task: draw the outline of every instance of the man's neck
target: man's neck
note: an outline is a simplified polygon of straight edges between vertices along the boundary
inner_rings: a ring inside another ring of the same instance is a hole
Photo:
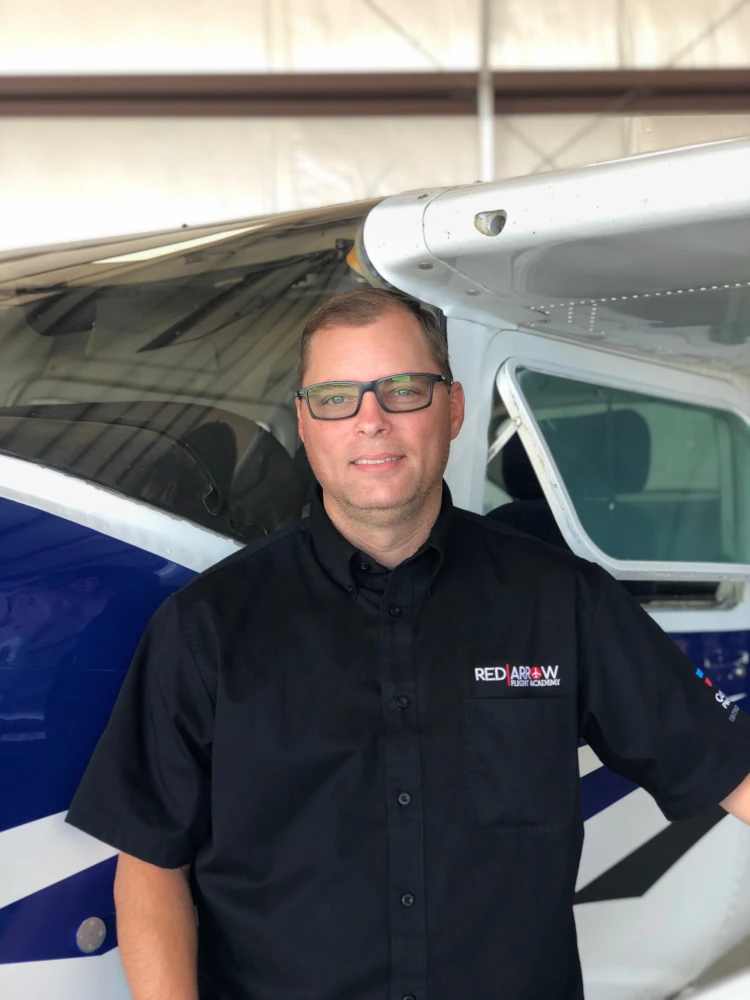
[[[335,501],[323,496],[324,507],[332,523],[346,540],[384,567],[393,568],[414,554],[428,539],[440,511],[442,496],[441,484],[431,493],[420,507],[412,516],[387,522],[367,521],[352,515]]]

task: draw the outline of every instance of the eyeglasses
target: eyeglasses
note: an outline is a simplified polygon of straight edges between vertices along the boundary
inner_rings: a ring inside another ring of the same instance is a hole
[[[358,413],[364,393],[370,391],[374,393],[381,407],[388,413],[412,412],[429,407],[432,402],[433,388],[436,383],[444,382],[448,388],[454,383],[444,376],[428,373],[405,373],[390,376],[367,382],[332,382],[318,383],[298,390],[295,395],[306,400],[311,416],[316,419],[335,420],[350,418]]]

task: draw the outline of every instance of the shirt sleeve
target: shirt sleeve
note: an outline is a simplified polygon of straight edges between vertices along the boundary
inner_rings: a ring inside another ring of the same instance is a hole
[[[598,567],[599,590],[584,647],[579,688],[581,733],[605,765],[649,791],[669,820],[688,818],[712,807],[728,796],[750,772],[750,717],[698,674],[695,666],[620,584]]]
[[[214,696],[210,682],[199,669],[187,634],[180,621],[174,599],[170,597],[154,615],[132,661],[106,729],[100,739],[74,797],[66,821],[124,852],[160,867],[175,868],[191,862],[209,827],[211,753],[214,719]]]

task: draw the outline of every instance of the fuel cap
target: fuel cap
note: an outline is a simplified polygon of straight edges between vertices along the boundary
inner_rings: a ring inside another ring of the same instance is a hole
[[[93,917],[85,920],[79,927],[76,934],[76,943],[81,952],[88,954],[95,952],[101,947],[105,940],[107,932],[105,923],[100,917]]]

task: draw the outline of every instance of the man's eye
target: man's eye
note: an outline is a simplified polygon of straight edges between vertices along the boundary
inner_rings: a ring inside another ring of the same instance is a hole
[[[406,386],[393,389],[387,395],[392,398],[408,398],[421,395],[421,392],[417,389],[413,387],[407,387]]]
[[[323,397],[321,401],[322,404],[326,404],[339,405],[348,402],[348,397],[340,395],[331,396]]]

